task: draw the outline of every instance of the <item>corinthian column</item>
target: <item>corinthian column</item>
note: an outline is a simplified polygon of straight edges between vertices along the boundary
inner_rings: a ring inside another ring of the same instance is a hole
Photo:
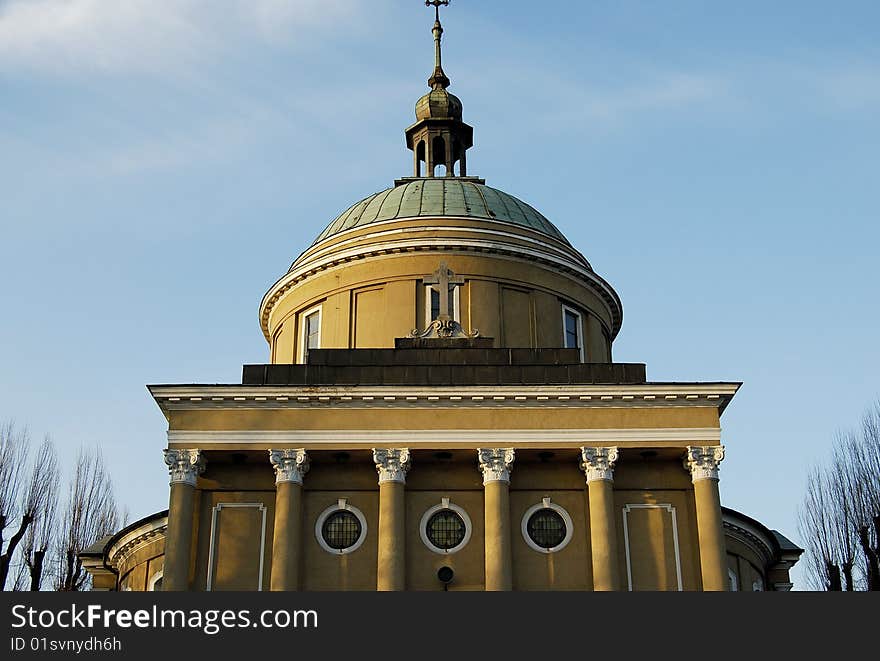
[[[588,486],[589,499],[593,586],[595,591],[615,591],[620,589],[618,565],[617,538],[613,490],[613,470],[619,455],[617,447],[582,447],[581,452],[581,467],[585,473]]]
[[[303,478],[309,469],[309,457],[304,449],[284,449],[280,450],[269,450],[269,458],[276,475],[276,496],[270,590],[275,591],[288,591],[297,590],[299,586],[299,568],[301,548],[302,508],[302,492]]]
[[[380,591],[401,591],[405,589],[405,486],[406,476],[411,464],[409,449],[373,449],[373,456],[379,478],[379,514],[377,588]]]
[[[725,591],[729,589],[726,557],[719,489],[719,465],[724,457],[724,446],[688,446],[684,464],[691,474],[694,487],[703,589],[709,591]]]
[[[168,521],[165,546],[165,556],[163,574],[163,591],[184,591],[189,589],[189,575],[192,546],[194,503],[194,495],[197,478],[205,471],[205,459],[200,449],[165,449],[164,458],[170,473],[170,495]]]
[[[483,478],[484,489],[485,533],[485,590],[490,591],[512,590],[512,565],[509,492],[510,474],[515,457],[514,448],[496,448],[494,449],[478,449],[478,459]]]

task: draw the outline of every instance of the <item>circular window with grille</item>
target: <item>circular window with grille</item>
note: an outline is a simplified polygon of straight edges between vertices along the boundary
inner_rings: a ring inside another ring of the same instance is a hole
[[[443,554],[455,553],[466,545],[471,535],[471,522],[466,512],[461,508],[444,498],[440,505],[435,506],[426,511],[422,518],[420,525],[421,538],[427,547],[436,553]]]
[[[525,541],[532,549],[544,553],[550,553],[561,550],[568,544],[572,536],[573,528],[571,517],[565,509],[546,498],[541,503],[533,506],[526,511],[522,521],[522,531]]]
[[[340,500],[337,504],[328,508],[318,517],[315,530],[317,540],[324,550],[334,554],[344,554],[353,552],[362,544],[366,536],[367,527],[365,518],[362,512],[349,504],[344,500]]]

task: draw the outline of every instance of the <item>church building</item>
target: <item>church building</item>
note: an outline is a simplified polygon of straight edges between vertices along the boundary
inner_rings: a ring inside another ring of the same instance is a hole
[[[721,504],[718,487],[725,450],[720,419],[741,385],[734,382],[649,382],[645,365],[613,362],[613,345],[623,320],[622,300],[547,217],[528,204],[468,173],[467,154],[475,140],[441,63],[440,2],[435,2],[435,68],[404,137],[413,159],[410,175],[348,207],[324,229],[262,298],[259,321],[270,351],[267,365],[244,365],[241,383],[214,385],[153,385],[148,388],[169,423],[164,458],[170,473],[169,509],[134,523],[81,554],[97,590],[603,590],[789,590],[789,571],[803,552],[779,533]]]

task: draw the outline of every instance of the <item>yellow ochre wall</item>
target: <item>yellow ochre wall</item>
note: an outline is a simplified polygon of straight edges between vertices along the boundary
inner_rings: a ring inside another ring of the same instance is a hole
[[[592,590],[588,489],[573,451],[547,464],[528,452],[514,463],[510,484],[511,516],[509,524],[513,551],[513,589],[518,590]],[[676,590],[679,570],[684,590],[700,590],[699,557],[692,488],[680,460],[664,459],[647,462],[635,456],[620,461],[615,471],[615,507],[622,588],[627,589],[628,566],[635,590]],[[406,590],[441,590],[436,571],[444,565],[454,568],[455,579],[449,590],[484,590],[483,487],[475,450],[457,450],[453,463],[433,461],[429,453],[418,457],[406,478]],[[376,472],[367,452],[342,465],[320,456],[305,477],[302,529],[301,590],[375,590],[377,573],[378,488]],[[268,589],[274,507],[273,473],[269,463],[249,458],[246,465],[234,466],[221,456],[208,455],[208,468],[200,479],[196,497],[199,505],[191,583],[194,590],[205,590],[211,542],[211,512],[218,503],[261,503],[266,507],[267,524],[263,539],[263,589]],[[255,590],[261,534],[253,509],[228,520],[228,528],[220,526],[214,549],[214,589]],[[419,524],[423,513],[446,498],[466,510],[472,523],[470,543],[457,553],[442,555],[429,550],[420,539]],[[573,539],[564,549],[552,554],[540,553],[527,546],[520,528],[525,510],[547,498],[566,509],[573,520]],[[317,542],[315,524],[321,512],[342,498],[363,512],[368,530],[364,544],[351,554],[328,554]],[[624,508],[633,505],[659,505],[655,508],[639,508],[628,518],[628,547],[622,526]],[[669,507],[675,508],[678,555],[674,547]],[[138,573],[137,586],[147,580]],[[651,485],[650,489],[639,488],[640,483]]]
[[[466,282],[460,292],[460,322],[466,331],[479,330],[481,336],[493,338],[495,347],[558,348],[563,346],[562,305],[568,305],[581,313],[586,362],[611,362],[610,330],[612,322],[606,306],[593,291],[573,278],[526,261],[470,254],[433,253],[366,259],[312,275],[287,292],[273,307],[269,319],[271,362],[276,363],[300,362],[304,313],[321,306],[321,348],[393,348],[395,339],[407,336],[413,329],[425,329],[424,278],[434,272],[442,261]]]

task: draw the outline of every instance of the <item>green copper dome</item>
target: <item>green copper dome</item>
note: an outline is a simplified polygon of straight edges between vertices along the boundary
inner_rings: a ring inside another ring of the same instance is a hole
[[[460,217],[511,223],[542,233],[568,244],[567,240],[552,223],[534,208],[511,195],[473,180],[453,178],[414,179],[372,195],[356,203],[332,221],[316,240],[316,244],[336,234],[378,222],[419,217]]]

